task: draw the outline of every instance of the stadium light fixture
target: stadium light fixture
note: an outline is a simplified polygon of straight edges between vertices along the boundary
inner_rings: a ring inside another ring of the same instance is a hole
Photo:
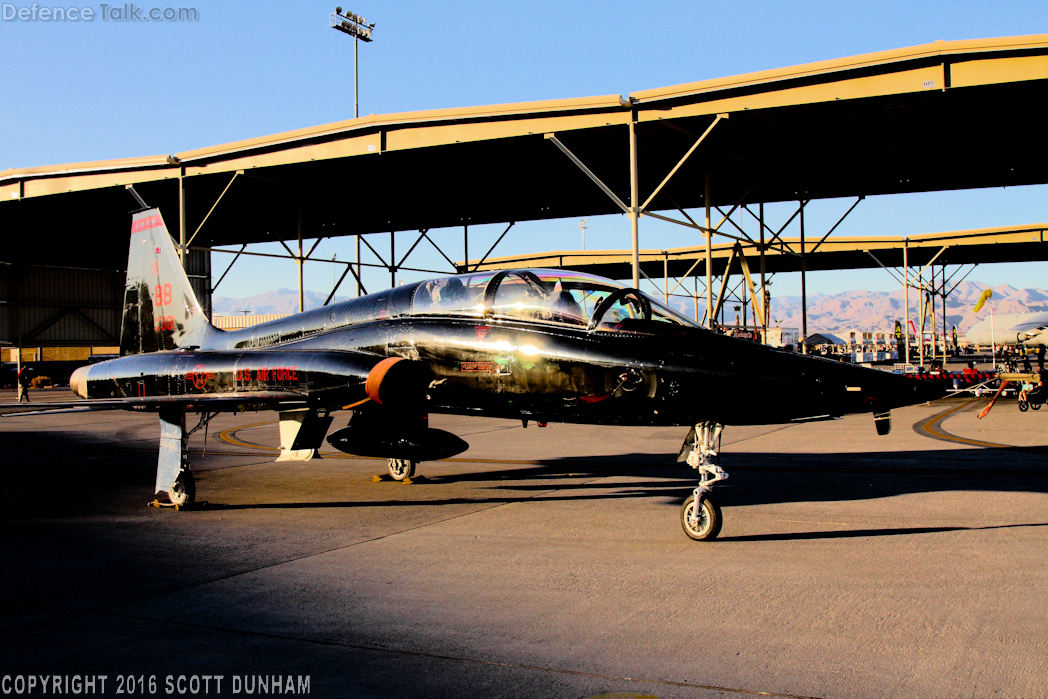
[[[331,27],[354,38],[354,118],[359,118],[358,81],[358,49],[359,41],[371,42],[375,23],[368,24],[366,19],[348,10],[343,12],[342,6],[338,6],[328,19]]]

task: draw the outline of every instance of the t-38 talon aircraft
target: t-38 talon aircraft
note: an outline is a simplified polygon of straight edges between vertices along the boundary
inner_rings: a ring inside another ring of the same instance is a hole
[[[708,331],[638,290],[604,278],[567,271],[535,269],[474,273],[410,284],[240,330],[220,331],[208,322],[180,264],[159,210],[149,209],[133,214],[119,358],[76,369],[70,381],[72,390],[86,400],[74,410],[141,409],[159,412],[161,434],[155,491],[179,507],[193,503],[195,488],[187,457],[187,438],[220,411],[273,410],[280,412],[281,461],[313,458],[338,410],[353,410],[347,425],[327,437],[330,444],[345,453],[389,459],[389,471],[396,480],[412,476],[419,462],[460,454],[468,445],[452,434],[428,427],[428,413],[471,414],[524,420],[623,425],[691,426],[677,459],[698,470],[700,481],[680,512],[683,529],[694,540],[714,539],[721,528],[721,511],[710,495],[713,485],[728,476],[715,462],[723,424],[749,425],[830,419],[850,413],[872,413],[878,434],[890,432],[890,409],[938,398],[942,389],[910,378],[778,350]],[[199,424],[187,431],[186,413],[200,413]]]

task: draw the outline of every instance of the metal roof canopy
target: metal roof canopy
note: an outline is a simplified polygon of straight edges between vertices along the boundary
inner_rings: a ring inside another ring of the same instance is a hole
[[[627,100],[612,96],[367,117],[177,154],[0,172],[0,216],[8,233],[0,260],[18,265],[46,257],[48,264],[103,270],[124,266],[129,203],[124,186],[132,183],[150,205],[159,206],[187,246],[206,249],[211,246],[618,213],[649,215],[693,207],[1045,183],[1048,139],[1039,108],[1048,82],[1048,35],[933,44],[635,93]],[[808,269],[858,264],[859,256],[835,250],[828,240],[825,253],[807,254]],[[12,286],[5,303],[33,303]],[[1043,257],[1040,246],[1021,249],[1017,256]],[[2,335],[15,334],[5,311]],[[40,240],[56,242],[42,251]],[[608,276],[628,276],[609,268]]]
[[[817,245],[818,249],[805,255],[806,272],[885,267],[902,268],[904,248],[908,248],[908,265],[919,267],[929,264],[934,258],[936,264],[959,265],[1005,262],[1022,262],[1044,258],[1048,224],[1038,224],[914,235],[906,238],[879,236],[857,237],[828,237],[820,246],[818,238],[808,238],[809,250]],[[618,279],[626,279],[631,275],[632,252],[628,250],[597,250],[593,251],[556,251],[492,258],[480,264],[476,260],[469,263],[469,270],[483,271],[532,267],[563,268]],[[641,270],[651,279],[662,278],[667,270],[671,278],[704,271],[705,249],[704,245],[662,250],[641,250],[640,255]],[[802,268],[801,258],[776,248],[765,250],[765,269],[768,274],[799,272]],[[712,271],[715,276],[723,276],[735,242],[712,245]],[[743,244],[743,252],[749,257],[751,269],[755,270],[757,246]],[[799,249],[799,238],[782,238],[786,248]],[[466,263],[458,263],[460,271],[466,271]]]
[[[0,172],[0,210],[8,229],[48,233],[90,229],[97,243],[124,243],[128,205],[122,186],[132,182],[150,204],[162,207],[173,227],[179,212],[178,176],[184,176],[187,239],[207,219],[193,245],[216,245],[296,238],[301,214],[304,236],[339,235],[618,213],[620,209],[543,136],[551,132],[623,200],[630,201],[630,122],[636,122],[639,198],[645,199],[719,114],[728,114],[647,208],[661,211],[702,206],[705,172],[712,173],[710,203],[762,202],[1045,183],[1048,142],[1041,109],[1048,78],[1048,35],[981,40],[945,42],[630,94],[630,102],[613,96],[368,117],[166,156]],[[210,211],[237,171],[242,171],[217,207]]]

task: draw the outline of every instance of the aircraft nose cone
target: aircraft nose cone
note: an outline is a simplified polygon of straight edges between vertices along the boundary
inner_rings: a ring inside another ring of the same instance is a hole
[[[943,398],[947,393],[948,386],[945,382],[935,381],[922,381],[918,390],[922,401],[929,402]]]
[[[902,407],[938,400],[946,395],[946,383],[942,381],[926,379],[918,379],[907,376],[893,376],[886,397],[892,407]]]
[[[82,398],[87,398],[87,377],[90,367],[84,366],[76,369],[71,375],[69,384],[71,391]]]

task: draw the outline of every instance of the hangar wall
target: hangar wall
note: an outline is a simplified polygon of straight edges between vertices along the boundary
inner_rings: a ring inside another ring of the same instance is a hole
[[[0,260],[0,344],[13,347],[118,346],[119,340],[127,257],[126,247],[106,249],[96,262],[102,262],[101,267],[81,267],[65,264],[70,260],[59,249],[85,244],[81,239],[55,242],[56,252],[52,255],[50,249],[41,249],[38,258],[31,260]],[[190,251],[187,270],[195,292],[209,317],[211,310],[211,278],[210,253],[203,251]]]

